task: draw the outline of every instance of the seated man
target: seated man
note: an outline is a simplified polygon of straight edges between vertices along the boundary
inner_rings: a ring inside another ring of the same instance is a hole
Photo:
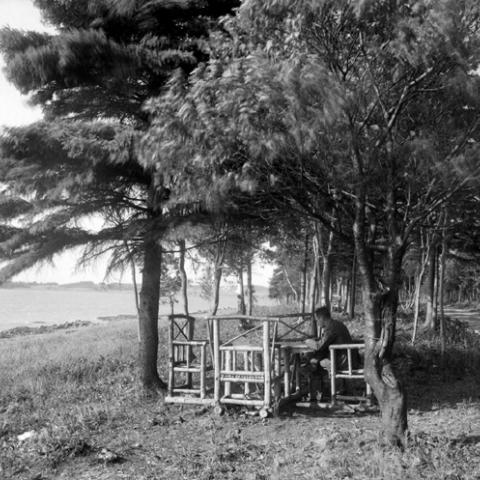
[[[311,396],[316,394],[312,393],[312,389],[317,389],[319,383],[321,392],[321,379],[327,372],[321,366],[319,361],[330,358],[330,353],[329,346],[335,344],[350,344],[354,342],[347,328],[342,322],[332,319],[328,308],[324,307],[320,307],[315,312],[315,317],[322,332],[319,339],[308,339],[304,342],[314,351],[308,355],[312,376]],[[344,370],[348,369],[348,358],[346,350],[340,350],[335,352],[335,357],[336,365],[338,370]],[[352,350],[352,369],[359,369],[361,363],[357,350]]]

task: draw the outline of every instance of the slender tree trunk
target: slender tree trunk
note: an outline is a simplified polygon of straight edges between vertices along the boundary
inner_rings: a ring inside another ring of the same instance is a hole
[[[180,253],[179,258],[179,270],[181,281],[181,289],[184,313],[187,318],[187,329],[186,333],[188,340],[193,340],[194,336],[194,319],[189,317],[188,292],[188,280],[185,267],[186,247],[186,243],[184,239],[178,241]],[[186,383],[190,388],[192,384],[192,374],[187,372],[186,379]],[[188,358],[190,364],[193,360],[193,354],[192,347],[188,346]],[[173,313],[173,300],[172,302],[172,315]]]
[[[225,241],[217,243],[217,249],[214,264],[214,278],[213,295],[213,299],[211,313],[212,316],[216,314],[218,310],[220,295],[220,286],[222,275],[223,266],[225,251],[226,242]]]
[[[137,279],[136,273],[136,269],[135,260],[126,240],[125,239],[124,243],[128,256],[130,266],[132,282],[134,291],[134,295],[135,303],[137,314],[137,319],[140,314],[139,295]],[[140,342],[140,330],[139,323],[137,320],[137,338]]]
[[[323,262],[323,266],[321,278],[322,298],[323,305],[327,307],[330,311],[331,307],[331,284],[332,262],[332,253],[334,236],[333,231],[328,232],[328,238],[325,247],[325,242],[323,236],[323,231],[321,227],[318,229],[319,241],[319,249]]]
[[[311,334],[313,337],[317,337],[319,333],[316,319],[314,315],[315,310],[318,304],[321,290],[320,279],[320,246],[321,238],[319,232],[320,226],[317,222],[314,226],[314,234],[312,240],[313,259],[313,263],[310,286],[311,290],[310,295],[310,301],[311,323]]]
[[[245,296],[245,291],[243,277],[243,269],[241,266],[237,271],[238,278],[239,282],[240,292],[238,296],[238,310],[241,315],[245,315],[246,313]]]
[[[139,299],[138,284],[136,274],[136,267],[135,262],[132,256],[129,256],[130,267],[131,271],[131,275],[134,292],[135,304],[137,313],[138,315],[139,309]]]
[[[166,390],[166,385],[159,377],[157,368],[158,348],[158,320],[160,289],[161,265],[162,256],[161,253],[161,247],[149,232],[147,233],[144,242],[144,257],[139,307],[139,353],[140,375],[141,380],[144,387],[149,390]]]
[[[445,356],[446,342],[445,323],[444,300],[444,288],[446,260],[447,244],[447,236],[446,231],[448,219],[447,211],[445,209],[444,213],[442,237],[440,264],[439,284],[440,318],[440,328],[441,350],[442,374],[445,375]]]
[[[178,241],[179,248],[180,252],[179,261],[179,270],[181,281],[181,289],[183,306],[184,314],[189,317],[188,287],[188,279],[185,267],[186,247],[186,243],[183,239]],[[187,332],[187,336],[191,341],[194,336],[194,320],[189,318]]]
[[[306,311],[306,288],[307,280],[308,258],[308,244],[309,242],[308,235],[306,232],[305,236],[304,249],[304,259],[302,268],[301,279],[301,311],[303,315]]]
[[[179,259],[179,270],[181,281],[181,286],[182,298],[184,314],[187,316],[189,315],[188,294],[188,281],[187,274],[185,268],[186,244],[184,239],[178,241],[179,248],[180,252]]]
[[[293,285],[290,279],[287,269],[284,266],[282,267],[285,278],[286,281],[292,292],[295,304],[298,304],[298,293],[294,286]],[[239,276],[241,276],[241,272],[240,271]]]
[[[214,278],[213,299],[211,313],[212,316],[216,314],[218,310],[220,295],[220,286],[222,274],[222,268],[216,268],[214,272]]]
[[[247,300],[248,304],[247,313],[250,317],[252,315],[253,311],[253,296],[254,292],[252,280],[252,259],[248,257],[247,266]]]
[[[413,329],[411,342],[413,346],[415,342],[418,328],[418,324],[420,304],[420,300],[421,288],[427,264],[430,257],[429,253],[431,248],[431,243],[429,242],[427,236],[424,244],[422,241],[422,249],[426,247],[426,251],[423,253],[421,261],[420,268],[416,277],[415,283],[414,304],[414,310]]]
[[[322,249],[323,265],[322,277],[323,299],[323,303],[330,311],[331,307],[331,284],[332,262],[332,252],[334,235],[333,232],[329,232],[328,238],[328,242],[327,246],[326,251]]]
[[[350,290],[350,280],[344,278],[343,281],[343,291],[344,289],[343,302],[341,308],[342,313],[347,313],[348,309]]]
[[[318,337],[318,331],[317,322],[314,313],[315,313],[317,298],[317,287],[318,279],[317,281],[318,273],[318,269],[316,263],[314,263],[311,274],[310,289],[310,311],[311,315],[310,328],[310,334],[314,337]]]
[[[438,307],[439,301],[439,290],[440,276],[439,253],[438,245],[435,249],[435,271],[434,294],[434,302],[433,306],[435,323],[435,330],[439,325]]]
[[[353,258],[351,274],[350,299],[349,306],[349,310],[348,315],[353,319],[355,314],[356,296],[357,273],[357,263],[356,256],[354,253]]]
[[[429,253],[428,268],[427,280],[426,299],[426,314],[424,326],[426,329],[433,330],[435,327],[435,288],[436,266],[436,247],[434,243],[430,247]],[[434,242],[433,238],[431,242]]]

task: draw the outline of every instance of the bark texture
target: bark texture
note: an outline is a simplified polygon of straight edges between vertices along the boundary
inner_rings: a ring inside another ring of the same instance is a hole
[[[160,289],[161,267],[161,247],[153,237],[147,233],[144,243],[144,261],[142,279],[142,284],[139,297],[139,353],[140,375],[141,380],[144,387],[149,390],[166,390],[166,384],[159,378],[157,366],[158,354],[158,318]]]

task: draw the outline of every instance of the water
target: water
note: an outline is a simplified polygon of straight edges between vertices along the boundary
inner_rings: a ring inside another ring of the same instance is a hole
[[[84,289],[30,288],[0,289],[0,331],[21,326],[35,327],[34,326],[58,324],[78,320],[96,321],[100,317],[122,315],[136,315],[136,310],[133,291],[108,291]],[[189,299],[189,311],[192,313],[209,310],[209,302],[198,295],[198,291],[194,287]],[[226,290],[221,293],[220,308],[236,308],[236,293],[232,290]],[[261,304],[273,304],[263,292],[258,292],[257,297]],[[161,304],[159,313],[164,314],[170,313],[170,304]],[[181,311],[181,303],[176,303],[175,308],[176,313]]]

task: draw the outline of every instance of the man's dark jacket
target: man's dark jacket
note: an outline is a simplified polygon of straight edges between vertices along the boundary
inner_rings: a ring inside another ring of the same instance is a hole
[[[321,360],[326,358],[330,358],[330,354],[329,349],[330,345],[339,344],[349,344],[354,343],[350,334],[346,326],[342,322],[332,319],[325,322],[323,330],[317,349],[314,354],[314,358]],[[346,350],[336,350],[336,366],[337,370],[348,370],[348,358]],[[358,350],[352,350],[352,368],[356,369],[360,368],[361,362],[358,354]]]

